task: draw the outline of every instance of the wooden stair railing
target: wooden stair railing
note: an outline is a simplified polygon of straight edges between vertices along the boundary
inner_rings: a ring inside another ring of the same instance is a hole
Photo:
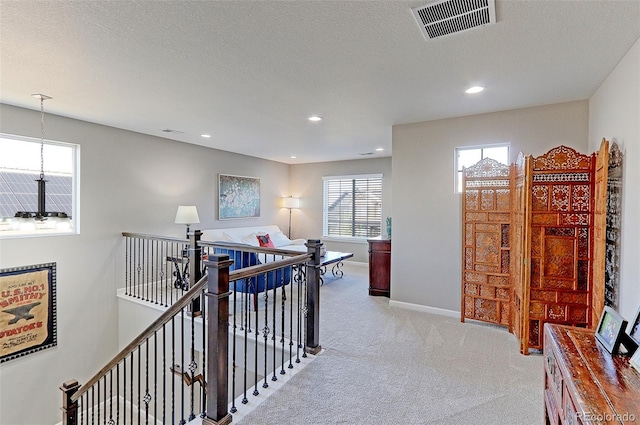
[[[157,351],[158,333],[162,332],[162,345],[165,339],[167,326],[175,327],[175,318],[182,316],[180,321],[182,342],[181,357],[185,354],[184,339],[185,329],[184,325],[185,311],[196,300],[203,300],[199,318],[203,321],[202,379],[195,380],[194,369],[198,366],[194,361],[194,328],[195,314],[191,314],[191,361],[187,367],[191,372],[192,382],[206,383],[207,389],[202,384],[198,409],[205,424],[230,424],[228,383],[229,357],[229,298],[231,294],[229,282],[244,278],[249,278],[281,268],[306,265],[305,278],[306,282],[304,306],[304,350],[315,355],[321,348],[319,342],[319,299],[320,277],[319,269],[321,240],[308,240],[308,253],[229,272],[231,262],[227,254],[212,254],[203,262],[207,269],[207,274],[190,287],[184,295],[176,301],[99,371],[82,386],[75,380],[66,381],[60,388],[63,393],[63,425],[74,425],[94,422],[97,413],[97,423],[119,424],[122,417],[126,423],[134,423],[133,405],[137,401],[138,424],[145,419],[140,417],[143,409],[148,424],[150,417],[150,405],[153,400],[153,422],[158,423],[174,422],[175,418],[166,418],[168,407],[163,404],[158,408],[157,388],[150,389],[147,374],[146,383],[142,381],[141,369],[159,368],[157,355],[149,361],[149,347],[152,343]],[[184,384],[179,388],[171,388],[171,409],[182,408],[180,423],[185,423],[185,408],[190,410],[189,420],[194,419],[195,384],[187,388]],[[163,353],[162,362],[162,402],[166,403],[164,395],[166,382],[164,372],[166,368],[172,376]],[[125,408],[112,405],[114,397],[118,403],[124,399]],[[143,347],[146,352],[146,363],[142,365]],[[137,383],[133,375],[136,366],[138,370]],[[185,392],[190,392],[190,400],[184,400]],[[134,390],[137,386],[137,400],[134,400]],[[138,352],[137,366],[133,359]],[[174,402],[177,393],[182,399]],[[96,405],[101,406],[95,413],[93,409]],[[131,406],[131,411],[126,410],[127,403]],[[116,386],[112,383],[116,374]],[[162,417],[156,417],[159,410]],[[123,377],[120,383],[121,369]]]

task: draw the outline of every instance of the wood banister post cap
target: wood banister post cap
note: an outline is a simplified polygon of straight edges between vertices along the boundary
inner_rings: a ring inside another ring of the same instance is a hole
[[[73,390],[77,390],[80,386],[80,385],[77,380],[73,379],[71,380],[65,381],[60,388],[62,391],[67,392]]]

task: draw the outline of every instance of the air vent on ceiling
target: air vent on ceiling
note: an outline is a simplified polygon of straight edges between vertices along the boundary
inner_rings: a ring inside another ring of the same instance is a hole
[[[459,32],[465,31],[483,25],[492,24],[496,22],[495,10],[495,0],[442,0],[423,6],[411,9],[426,39],[428,40]]]

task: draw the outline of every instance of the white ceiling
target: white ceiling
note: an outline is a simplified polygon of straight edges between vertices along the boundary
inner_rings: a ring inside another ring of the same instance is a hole
[[[410,10],[429,1],[14,1],[0,0],[0,102],[38,110],[40,102],[29,95],[36,92],[54,97],[45,103],[45,112],[287,163],[301,163],[362,158],[361,154],[375,152],[372,156],[391,156],[391,125],[570,101],[588,99],[640,35],[640,0],[619,1],[496,1],[496,24],[426,42]],[[484,93],[468,96],[463,90],[472,85],[487,86]],[[325,120],[311,124],[306,117],[317,114]],[[182,131],[183,135],[163,133],[166,128]],[[201,139],[200,133],[211,133],[211,139]]]

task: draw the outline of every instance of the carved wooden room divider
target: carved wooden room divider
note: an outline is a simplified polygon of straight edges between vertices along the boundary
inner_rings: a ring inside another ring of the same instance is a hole
[[[463,187],[462,210],[463,219],[462,290],[461,322],[466,318],[488,322],[510,327],[511,320],[510,316],[511,292],[509,279],[510,259],[510,239],[511,203],[510,199],[511,167],[499,163],[493,159],[485,158],[472,167],[466,168],[463,173]]]
[[[544,323],[550,322],[590,328],[594,321],[593,292],[604,292],[604,283],[598,282],[594,287],[594,265],[600,262],[593,257],[603,255],[595,246],[601,242],[601,234],[596,238],[596,222],[603,223],[603,214],[596,215],[596,200],[606,196],[606,179],[601,174],[607,167],[601,167],[596,174],[596,158],[600,158],[601,164],[607,164],[608,147],[602,146],[598,154],[584,155],[567,146],[559,146],[536,158],[529,157],[523,164],[518,164],[514,173],[519,177],[524,169],[523,193],[515,210],[522,210],[522,253],[511,261],[523,264],[520,276],[512,275],[514,290],[514,319],[519,318],[519,323],[515,324],[522,354],[528,354],[529,349],[542,349],[542,332]],[[515,222],[518,213],[513,213]],[[605,228],[601,225],[598,232]]]
[[[604,245],[606,221],[606,192],[608,153],[608,142],[604,141],[598,154],[584,155],[567,146],[559,146],[536,158],[520,154],[516,163],[511,167],[486,159],[463,172],[462,227],[463,244],[462,261],[462,305],[461,320],[472,319],[508,326],[520,342],[520,351],[526,355],[530,349],[542,349],[542,331],[545,322],[587,327],[596,324],[602,309],[593,303],[593,293],[604,296],[604,276],[594,284],[594,264],[604,271]]]
[[[511,328],[520,343],[520,351],[524,353],[527,340],[523,335],[528,335],[528,321],[525,317],[524,309],[528,310],[530,295],[525,283],[529,281],[530,275],[530,261],[525,261],[526,253],[530,253],[530,240],[531,182],[531,157],[525,157],[521,151],[513,168],[512,204],[511,241],[512,250],[511,273],[510,279],[512,290],[512,321]]]
[[[593,221],[594,225],[593,261],[592,266],[593,276],[592,283],[591,326],[595,328],[598,323],[605,304],[605,268],[606,246],[607,212],[608,177],[609,159],[609,142],[603,139],[599,150],[596,157],[595,174],[594,215]]]
[[[604,305],[612,307],[617,310],[619,302],[620,256],[622,210],[623,168],[623,154],[614,140],[611,144],[609,156],[607,183],[607,204],[605,266],[605,288]]]

